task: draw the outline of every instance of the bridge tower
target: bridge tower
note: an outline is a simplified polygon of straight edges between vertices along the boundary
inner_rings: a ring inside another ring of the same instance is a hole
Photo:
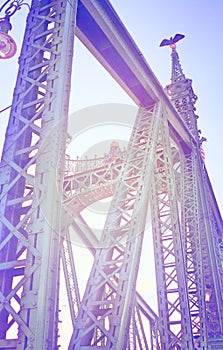
[[[176,44],[170,44],[172,65],[171,82],[166,88],[166,91],[188,128],[194,136],[196,141],[195,145],[189,151],[185,150],[184,155],[182,173],[182,213],[181,230],[183,245],[183,251],[185,259],[185,272],[187,283],[187,287],[191,324],[195,345],[198,349],[202,348],[213,349],[222,348],[222,228],[212,210],[210,199],[208,195],[208,186],[211,184],[206,171],[203,155],[202,157],[202,143],[207,140],[202,136],[200,131],[197,126],[198,117],[195,112],[196,110],[195,105],[197,97],[194,93],[192,86],[192,80],[185,77],[180,63],[178,54],[176,50]]]
[[[125,30],[119,41],[123,26],[108,1],[90,0],[73,1],[33,0],[28,18],[19,64],[19,69],[0,167],[1,202],[0,211],[0,349],[23,350],[58,350],[60,265],[62,261],[65,277],[73,329],[68,350],[104,349],[203,350],[221,349],[223,344],[222,307],[222,222],[205,167],[200,155],[200,137],[197,127],[194,103],[196,99],[189,80],[183,74],[175,48],[172,49],[173,70],[172,81],[167,90],[179,113],[172,106],[156,79]],[[88,45],[92,52],[137,103],[139,108],[126,153],[108,167],[105,163],[97,162],[84,173],[78,170],[78,161],[74,173],[65,172],[68,161],[65,154],[67,139],[67,123],[74,38],[75,34]],[[147,214],[151,212],[157,285],[158,317],[137,291],[137,277],[144,237],[147,233],[145,229]],[[94,260],[82,300],[81,301],[69,233],[70,225],[79,234],[94,256]],[[99,198],[114,195],[102,234],[98,241],[81,215],[81,209],[91,203],[89,184]],[[127,80],[125,73],[114,67],[114,54],[125,67],[131,82]],[[92,35],[101,35],[100,48]],[[97,32],[91,29],[97,25]]]

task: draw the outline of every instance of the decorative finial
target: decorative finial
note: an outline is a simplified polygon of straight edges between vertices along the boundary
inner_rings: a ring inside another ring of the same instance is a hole
[[[159,46],[160,46],[160,47],[169,45],[171,49],[175,49],[176,48],[176,44],[175,46],[176,42],[177,42],[185,37],[185,35],[181,34],[176,34],[173,39],[171,36],[170,39],[163,39]]]

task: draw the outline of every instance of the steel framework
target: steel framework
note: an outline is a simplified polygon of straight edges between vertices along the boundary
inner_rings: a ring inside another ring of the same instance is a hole
[[[0,265],[0,349],[24,350],[33,349],[51,350],[58,349],[60,271],[61,265],[64,272],[72,326],[69,349],[159,350],[188,349],[210,350],[223,348],[223,290],[222,286],[223,270],[222,221],[205,166],[200,154],[201,139],[197,126],[197,118],[194,107],[196,99],[190,80],[184,76],[176,49],[172,48],[172,69],[171,84],[166,87],[166,94],[143,58],[109,2],[96,0],[68,1],[33,0],[28,18],[19,65],[19,69],[0,167],[1,202]],[[68,161],[65,152],[68,138],[67,125],[74,38],[76,34],[140,107],[138,111],[126,153],[121,151],[109,167],[103,159]],[[151,214],[157,289],[158,315],[154,313],[137,289],[137,278],[146,225],[146,217]],[[72,231],[77,234],[94,258],[83,297],[80,292],[72,243]],[[94,201],[111,196],[113,197],[101,237],[97,237],[80,212]],[[116,67],[114,57],[122,64]]]

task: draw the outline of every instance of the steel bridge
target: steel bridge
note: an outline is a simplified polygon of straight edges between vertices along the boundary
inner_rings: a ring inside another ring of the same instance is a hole
[[[60,282],[62,269],[65,279],[71,325],[69,350],[93,349],[134,350],[138,349],[167,350],[204,350],[223,349],[223,269],[222,220],[205,166],[200,154],[202,139],[197,126],[197,118],[194,107],[196,100],[191,81],[183,73],[175,46],[171,50],[172,64],[171,84],[164,90],[151,70],[122,22],[108,0],[53,1],[47,0],[33,0],[28,17],[19,64],[19,70],[5,140],[0,169],[1,200],[0,213],[1,236],[0,245],[0,349],[23,350],[54,350],[59,348]],[[138,106],[138,111],[127,148],[124,152],[117,143],[113,143],[108,153],[111,157],[109,164],[103,155],[95,159],[69,160],[66,156],[68,113],[73,55],[73,44],[76,35],[80,40],[120,85]],[[158,313],[154,312],[138,290],[137,279],[144,239],[148,233],[145,229],[148,215],[151,219],[156,278]],[[82,211],[94,202],[112,196],[110,208],[101,235],[97,236],[83,216]],[[82,297],[80,292],[75,255],[72,245],[74,233],[78,237],[94,260]]]

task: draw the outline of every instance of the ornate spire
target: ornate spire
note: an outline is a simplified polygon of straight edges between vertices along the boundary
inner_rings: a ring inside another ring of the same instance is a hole
[[[160,45],[161,46],[169,45],[171,49],[172,66],[171,83],[166,88],[167,93],[174,104],[179,113],[186,123],[188,127],[199,142],[200,138],[200,133],[198,132],[197,123],[198,116],[195,113],[196,110],[195,105],[197,98],[193,90],[192,85],[192,80],[185,77],[180,62],[178,54],[176,50],[176,42],[184,38],[184,35],[180,34],[176,34],[173,38],[163,40]]]
[[[185,75],[183,73],[180,63],[178,54],[176,50],[176,42],[180,41],[181,40],[185,37],[183,34],[177,34],[172,38],[171,36],[170,39],[163,39],[161,43],[160,44],[161,48],[163,46],[167,46],[168,44],[172,50],[171,56],[172,58],[172,70],[171,81],[172,83],[180,81],[185,79]]]
[[[176,45],[171,45],[172,50],[171,54],[172,62],[172,67],[171,82],[172,84],[179,81],[185,80],[185,76],[181,67],[178,54],[176,50]]]

